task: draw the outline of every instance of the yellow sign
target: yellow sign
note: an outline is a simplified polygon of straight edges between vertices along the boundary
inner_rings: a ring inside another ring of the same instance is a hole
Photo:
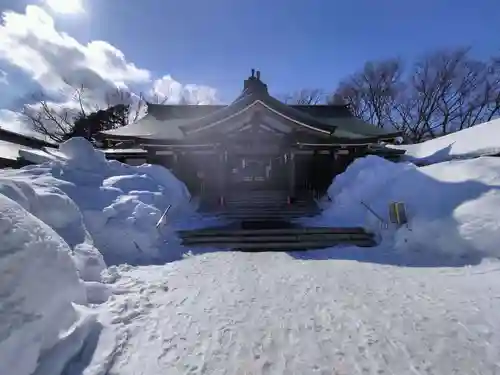
[[[402,202],[391,202],[389,206],[389,217],[391,222],[400,225],[406,224],[409,222],[408,221],[405,204]]]

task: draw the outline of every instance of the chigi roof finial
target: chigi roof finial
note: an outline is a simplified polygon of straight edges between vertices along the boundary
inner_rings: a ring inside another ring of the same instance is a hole
[[[260,71],[255,69],[251,69],[251,76],[247,78],[244,82],[244,86],[243,91],[246,91],[247,93],[251,92],[255,93],[256,92],[266,92],[267,94],[267,85],[266,85],[260,80],[261,76],[261,72]]]

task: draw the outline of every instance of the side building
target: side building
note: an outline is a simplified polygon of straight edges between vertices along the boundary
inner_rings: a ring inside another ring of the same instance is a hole
[[[148,114],[136,123],[101,133],[103,139],[128,145],[131,149],[140,148],[146,151],[146,162],[164,165],[185,182],[193,194],[202,192],[222,197],[233,189],[262,190],[287,190],[290,197],[312,192],[323,193],[336,175],[342,172],[356,158],[372,154],[396,160],[404,151],[383,147],[380,142],[393,142],[401,134],[378,128],[354,117],[346,105],[287,105],[269,94],[267,86],[260,78],[260,72],[252,71],[252,75],[245,80],[242,92],[233,102],[226,106],[204,105],[168,105],[148,104]]]
[[[24,134],[17,133],[0,127],[0,168],[20,168],[31,163],[31,162],[20,157],[19,152],[21,150],[41,150],[46,147],[56,147],[55,145],[38,138]]]

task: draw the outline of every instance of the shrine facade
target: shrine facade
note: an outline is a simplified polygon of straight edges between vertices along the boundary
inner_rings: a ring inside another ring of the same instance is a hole
[[[346,105],[288,105],[270,95],[266,84],[261,80],[260,72],[252,70],[252,75],[245,80],[241,94],[230,105],[170,105],[148,104],[148,114],[137,122],[124,127],[103,132],[101,136],[109,142],[120,143],[130,148],[144,150],[139,157],[146,162],[163,165],[168,168],[180,179],[185,182],[192,194],[205,194],[223,197],[232,191],[276,190],[285,191],[291,199],[302,194],[323,194],[337,174],[341,173],[356,158],[372,154],[395,160],[404,152],[383,146],[382,142],[391,142],[401,135],[397,132],[383,130],[354,117]]]

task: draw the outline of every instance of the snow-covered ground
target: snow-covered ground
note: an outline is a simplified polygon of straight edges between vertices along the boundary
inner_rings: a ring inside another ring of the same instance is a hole
[[[325,201],[322,214],[306,221],[316,225],[363,225],[375,231],[382,243],[376,248],[345,247],[294,253],[261,253],[213,252],[182,257],[189,250],[179,246],[174,229],[215,224],[211,218],[204,220],[195,213],[184,185],[161,167],[145,166],[133,167],[109,161],[82,140],[76,138],[49,155],[37,154],[43,164],[0,172],[0,235],[7,240],[0,244],[0,374],[30,375],[175,374],[453,374],[500,374],[500,324],[497,317],[500,306],[499,248],[500,158],[487,157],[448,161],[419,168],[409,163],[394,164],[377,157],[361,158],[335,179],[328,192],[332,202]],[[409,226],[384,228],[362,202],[387,222],[389,202],[403,201],[408,209]],[[167,205],[173,205],[168,221],[158,232],[156,224]]]
[[[110,372],[123,375],[198,374],[335,374],[498,374],[500,370],[500,344],[498,310],[500,306],[499,264],[485,264],[471,268],[412,268],[342,260],[304,260],[285,253],[228,253],[203,254],[164,266],[136,267],[121,267],[107,271],[115,293],[107,303],[98,307],[105,329],[98,340],[74,362],[69,373],[88,375]]]

